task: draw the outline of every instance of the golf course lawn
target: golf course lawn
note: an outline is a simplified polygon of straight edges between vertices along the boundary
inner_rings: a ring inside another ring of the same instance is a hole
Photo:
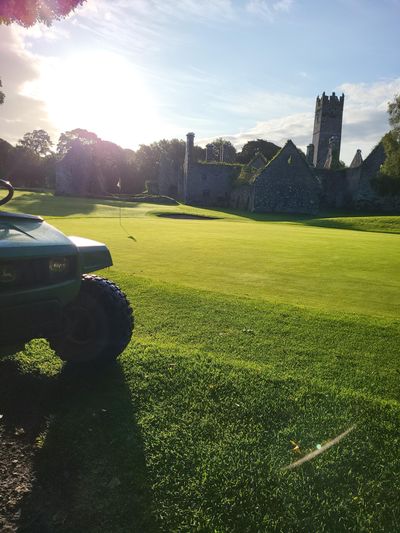
[[[105,242],[112,252],[114,266],[100,274],[111,278],[127,293],[136,314],[134,337],[116,365],[103,372],[70,372],[55,358],[44,339],[32,341],[25,350],[0,363],[16,369],[0,393],[0,412],[17,409],[35,412],[35,483],[23,503],[21,520],[44,531],[71,532],[283,532],[400,531],[400,234],[400,216],[360,216],[288,217],[206,210],[180,205],[170,206],[55,197],[47,193],[19,192],[7,209],[38,214],[68,235],[78,235]],[[159,213],[189,213],[218,218],[210,220],[159,217]],[[310,453],[322,448],[322,453],[294,468],[285,468]],[[341,440],[324,450],[325,444],[349,430]]]

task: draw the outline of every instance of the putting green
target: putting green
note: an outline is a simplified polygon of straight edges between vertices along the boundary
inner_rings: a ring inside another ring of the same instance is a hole
[[[374,315],[398,316],[400,308],[400,240],[399,235],[373,233],[272,222],[240,222],[234,219],[216,220],[177,220],[148,216],[123,219],[123,230],[117,219],[84,219],[52,220],[53,224],[66,233],[80,235],[105,242],[110,247],[116,269],[133,275],[190,287],[237,295],[329,310]]]

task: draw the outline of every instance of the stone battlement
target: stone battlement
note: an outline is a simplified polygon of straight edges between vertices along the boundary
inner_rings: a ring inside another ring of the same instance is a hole
[[[331,96],[326,95],[323,91],[322,96],[316,97],[316,102],[313,134],[312,143],[314,147],[313,158],[313,165],[317,168],[323,168],[327,159],[329,147],[329,141],[334,136],[337,140],[337,156],[339,157],[340,151],[342,124],[344,101],[344,93],[339,97],[333,92]]]
[[[318,94],[316,101],[316,105],[319,106],[326,106],[324,105],[343,107],[344,103],[344,94],[342,94],[339,98],[333,91],[331,96],[326,95],[323,91],[321,98]]]

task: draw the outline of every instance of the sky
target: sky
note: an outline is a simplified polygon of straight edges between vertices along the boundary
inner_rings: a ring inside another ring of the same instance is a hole
[[[202,146],[216,137],[228,138],[239,150],[247,140],[263,138],[282,146],[289,137],[302,150],[311,142],[316,95],[323,93],[345,94],[341,159],[349,164],[357,149],[361,147],[364,158],[389,128],[386,113],[387,103],[400,93],[400,0],[214,0],[89,0],[65,20],[56,22],[50,27],[39,25],[26,29],[16,25],[0,26],[0,74],[6,99],[0,110],[0,137],[14,144],[29,130],[46,129],[56,144],[60,132],[80,127],[93,131],[101,138],[131,149],[164,138],[184,138],[188,130],[196,133],[195,141]]]

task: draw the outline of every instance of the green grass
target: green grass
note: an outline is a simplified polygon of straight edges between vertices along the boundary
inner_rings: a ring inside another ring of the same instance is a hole
[[[397,234],[400,233],[400,216],[370,216],[337,217],[329,217],[322,219],[315,219],[310,221],[310,225],[315,225],[325,227],[334,227],[342,229],[352,229],[360,231],[365,231],[380,232],[393,233]]]
[[[106,242],[112,250],[115,265],[106,274],[122,286],[134,304],[136,319],[135,336],[115,368],[95,375],[70,375],[57,361],[44,341],[34,341],[14,359],[17,370],[0,395],[0,403],[12,410],[13,401],[24,389],[26,408],[40,412],[37,434],[36,483],[24,503],[22,517],[28,519],[36,509],[41,509],[37,530],[102,532],[160,531],[237,532],[270,531],[397,531],[400,527],[399,347],[400,237],[394,234],[400,217],[290,218],[197,210],[183,206],[121,205],[124,230],[119,223],[119,203],[53,198],[47,195],[21,194],[12,206],[57,217],[50,222],[69,234],[78,234]],[[354,431],[319,457],[290,471],[283,468],[354,425]],[[223,220],[176,220],[156,217],[157,211],[212,213]],[[291,441],[299,444],[300,453],[293,452]]]

